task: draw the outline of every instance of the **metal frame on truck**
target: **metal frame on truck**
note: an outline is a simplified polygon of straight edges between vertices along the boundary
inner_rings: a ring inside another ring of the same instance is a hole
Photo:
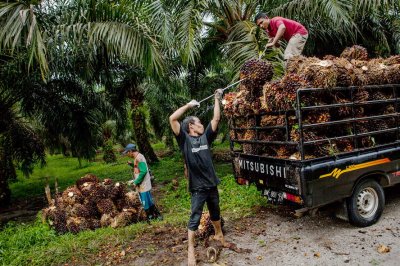
[[[384,193],[382,188],[400,183],[400,136],[399,106],[400,84],[357,87],[340,87],[328,89],[314,88],[301,89],[297,90],[295,109],[278,112],[261,112],[243,117],[236,116],[230,120],[231,140],[231,150],[233,158],[233,166],[236,180],[240,184],[254,183],[271,202],[280,203],[292,202],[301,207],[314,208],[336,201],[344,201],[350,223],[360,226],[367,226],[376,222],[382,213],[384,205]],[[304,120],[304,113],[322,110],[332,110],[336,108],[347,108],[349,115],[342,119],[324,122],[308,123]],[[299,158],[277,158],[273,156],[262,154],[262,150],[270,145],[284,145],[295,147],[299,154]],[[374,93],[378,91],[391,96],[384,99],[364,100],[355,99],[354,94],[361,89]],[[261,118],[266,115],[283,115],[285,123],[277,126],[260,126]],[[332,152],[313,158],[307,158],[307,149],[318,147],[318,145],[325,145],[333,147]],[[309,101],[318,93],[333,95],[341,95],[343,101],[326,103]],[[275,129],[279,129],[285,132],[280,140],[267,141],[259,139],[260,133]],[[358,128],[360,123],[371,123],[369,122],[384,121],[386,126],[382,128],[376,128],[367,132],[360,132]],[[374,112],[360,116],[356,111],[367,106],[372,110],[387,106],[393,106],[392,111],[385,113]],[[329,133],[329,136],[308,140],[304,137],[308,132],[322,128]],[[298,141],[291,140],[290,132],[294,127],[288,122],[295,116],[297,122],[296,127],[300,136]],[[335,141],[347,139],[352,148],[344,151],[335,149]],[[245,130],[253,130],[254,139],[241,139],[237,136]],[[237,120],[254,119],[254,126],[246,127],[239,125]],[[252,153],[243,153],[243,144],[253,145]],[[369,146],[362,145],[364,140],[369,141]]]

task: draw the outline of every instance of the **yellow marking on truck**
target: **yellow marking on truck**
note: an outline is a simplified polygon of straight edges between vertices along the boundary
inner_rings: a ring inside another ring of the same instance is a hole
[[[259,182],[260,184],[264,184],[264,181],[260,179]]]
[[[336,168],[330,173],[323,175],[322,174],[319,178],[333,177],[337,179],[344,173],[357,170],[368,167],[374,166],[385,163],[390,162],[390,159],[386,158],[383,159],[381,159],[365,163],[361,163],[361,164],[347,166],[346,169],[341,170],[343,169]]]

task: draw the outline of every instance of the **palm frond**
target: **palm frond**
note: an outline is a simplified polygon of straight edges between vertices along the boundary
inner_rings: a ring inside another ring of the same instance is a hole
[[[159,44],[156,38],[150,35],[150,31],[148,27],[136,19],[133,21],[137,23],[135,26],[129,26],[124,23],[114,22],[104,22],[90,23],[88,28],[89,40],[89,45],[94,45],[100,42],[105,43],[109,54],[117,56],[119,55],[126,59],[130,62],[146,68],[150,72],[161,73],[163,67],[162,56],[161,52],[157,48]]]
[[[40,28],[40,24],[37,20],[35,6],[26,4],[23,2],[0,2],[0,53],[6,53],[13,54],[15,50],[28,49],[29,53],[29,67],[32,67],[36,62],[40,67],[43,80],[49,72],[46,54],[46,41]]]
[[[180,48],[183,63],[187,65],[191,64],[194,65],[199,55],[199,52],[203,45],[201,37],[202,32],[201,32],[203,24],[203,15],[202,11],[206,9],[207,5],[206,1],[189,1],[189,3],[183,6],[178,8],[179,15],[177,23],[177,27],[179,30],[177,36],[181,49]]]

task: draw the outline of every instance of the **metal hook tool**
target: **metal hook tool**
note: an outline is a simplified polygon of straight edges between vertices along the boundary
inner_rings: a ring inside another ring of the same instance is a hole
[[[248,78],[244,78],[240,80],[231,84],[228,86],[222,89],[222,91],[226,91],[225,90],[230,88],[239,83],[247,79]],[[199,104],[204,101],[214,96],[216,94],[213,94],[203,99],[198,102]]]

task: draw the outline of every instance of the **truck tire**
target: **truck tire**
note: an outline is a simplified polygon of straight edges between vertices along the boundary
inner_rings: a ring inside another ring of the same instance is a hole
[[[385,203],[385,197],[384,192],[382,188],[376,181],[371,179],[367,179],[359,183],[355,188],[353,193],[351,197],[347,199],[347,206],[348,212],[349,222],[353,225],[361,227],[366,227],[374,224],[378,221],[382,214]]]

